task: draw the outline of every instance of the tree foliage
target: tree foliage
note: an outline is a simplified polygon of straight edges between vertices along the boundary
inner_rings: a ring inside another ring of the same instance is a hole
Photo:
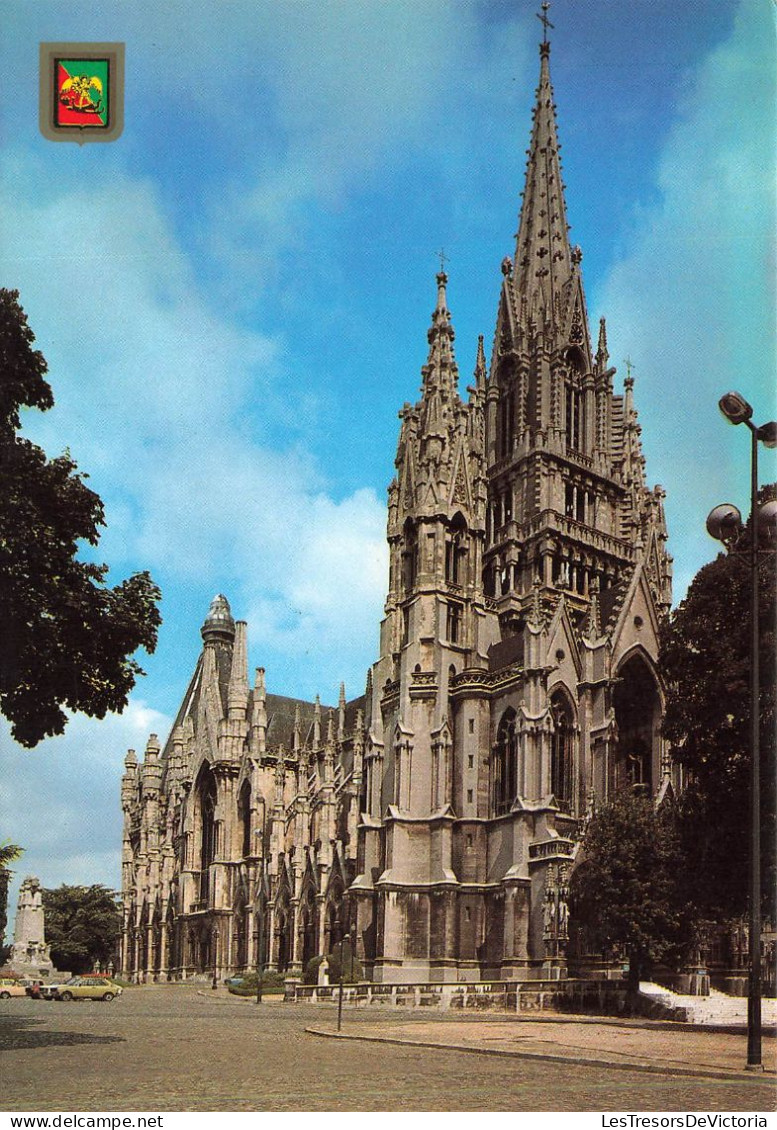
[[[572,873],[570,881],[570,908],[576,924],[583,927],[591,943],[600,949],[623,948],[629,957],[629,979],[634,987],[654,962],[677,963],[693,940],[693,926],[688,911],[680,840],[673,808],[666,804],[657,811],[651,798],[625,789],[593,816],[583,838],[583,860]]]
[[[663,732],[671,744],[674,758],[684,768],[685,786],[679,801],[684,847],[695,882],[691,895],[701,914],[715,920],[745,914],[747,906],[750,817],[749,786],[750,770],[751,576],[748,528],[739,544],[745,549],[722,555],[699,571],[683,601],[663,629],[660,662],[668,690]],[[774,917],[775,866],[775,655],[775,553],[763,552],[759,555],[760,725],[763,875],[765,910]],[[763,490],[760,502],[775,495],[774,487]]]
[[[89,887],[63,885],[58,889],[42,889],[46,937],[55,966],[77,973],[90,972],[98,962],[104,965],[115,958],[121,930],[122,918],[116,894],[102,885],[95,884]]]
[[[9,948],[4,943],[8,917],[8,891],[11,875],[9,865],[20,857],[23,849],[17,845],[7,842],[0,844],[0,965],[5,959],[6,955],[4,951]]]
[[[109,711],[121,711],[142,669],[132,656],[140,646],[152,653],[157,640],[159,590],[147,572],[138,573],[112,588],[106,585],[107,566],[77,559],[80,541],[96,546],[105,517],[100,497],[88,487],[68,452],[50,461],[40,448],[18,434],[23,406],[46,410],[53,405],[52,391],[44,376],[48,368],[42,354],[33,348],[34,337],[18,299],[18,292],[0,289],[0,608],[0,710],[11,723],[14,738],[30,748],[47,735],[63,733],[67,720],[63,707],[101,718]]]

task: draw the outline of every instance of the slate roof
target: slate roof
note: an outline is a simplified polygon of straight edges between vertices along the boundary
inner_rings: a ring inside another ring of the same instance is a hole
[[[523,663],[524,652],[522,635],[514,635],[506,638],[491,646],[488,651],[489,671],[493,672],[515,663]]]
[[[604,631],[614,623],[621,609],[631,581],[631,574],[611,587],[600,592],[598,596],[601,626]]]

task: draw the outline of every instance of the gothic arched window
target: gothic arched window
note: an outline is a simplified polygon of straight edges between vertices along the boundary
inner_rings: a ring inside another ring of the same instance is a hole
[[[507,708],[500,721],[492,758],[492,789],[494,814],[498,815],[508,812],[516,799],[518,786],[518,756],[516,726],[516,715],[513,709]]]
[[[512,390],[503,390],[499,408],[499,453],[502,458],[510,454],[512,447],[512,439],[514,427],[514,396]]]
[[[613,700],[618,731],[618,747],[615,760],[613,785],[617,789],[629,786],[642,786],[652,791],[654,787],[654,748],[658,759],[658,731],[661,715],[661,705],[656,678],[646,657],[636,652],[619,669]]]
[[[238,820],[241,831],[242,857],[245,858],[253,854],[251,844],[251,791],[249,782],[246,780],[241,788],[238,801]]]
[[[291,940],[291,919],[287,892],[285,892],[283,901],[279,903],[276,912],[276,943],[277,951],[276,963],[279,972],[285,972],[288,967],[292,951]]]
[[[571,347],[567,352],[566,358],[569,369],[565,385],[566,403],[565,430],[567,447],[577,451],[583,451],[585,431],[584,426],[584,400],[582,388],[582,380],[585,373],[585,360],[580,350],[576,347]]]
[[[209,901],[209,869],[216,855],[217,829],[215,815],[217,795],[215,778],[209,766],[205,764],[199,775],[197,785],[197,808],[200,826],[200,851],[199,855],[200,873],[200,901]]]
[[[405,594],[409,594],[415,586],[417,574],[417,562],[418,550],[416,529],[409,519],[404,525],[404,542],[402,552],[402,581]]]
[[[559,690],[551,696],[550,704],[554,727],[551,742],[551,791],[562,812],[571,812],[573,803],[573,775],[574,711],[566,694]]]
[[[465,580],[465,570],[467,547],[467,523],[461,512],[457,512],[454,516],[446,533],[445,554],[445,577],[448,582],[459,585],[463,584]]]

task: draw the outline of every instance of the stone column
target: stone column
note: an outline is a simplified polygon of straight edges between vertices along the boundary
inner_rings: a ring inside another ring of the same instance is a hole
[[[168,937],[169,928],[166,922],[162,924],[160,931],[160,951],[159,974],[159,980],[168,980],[168,965],[169,935]]]
[[[154,981],[154,951],[155,949],[153,931],[153,923],[148,923],[145,928],[146,932],[146,952],[145,975],[145,981]]]
[[[290,972],[298,974],[302,971],[302,941],[299,930],[299,900],[291,900],[290,907],[289,924],[288,928],[291,933],[291,943],[292,941],[290,964]]]
[[[275,934],[276,928],[276,912],[274,903],[270,903],[266,909],[268,943],[265,956],[266,958],[266,963],[265,967],[270,970],[276,970],[278,962],[278,947]],[[259,956],[257,952],[257,961]]]

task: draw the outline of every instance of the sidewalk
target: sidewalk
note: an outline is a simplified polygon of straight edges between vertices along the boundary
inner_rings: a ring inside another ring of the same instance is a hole
[[[746,1071],[747,1045],[746,1034],[717,1031],[664,1021],[611,1021],[580,1016],[544,1014],[499,1021],[437,1021],[433,1019],[403,1023],[388,1017],[374,1024],[361,1022],[349,1031],[347,1015],[340,1034],[331,1025],[305,1029],[316,1036],[468,1051],[477,1053],[618,1068],[668,1075],[765,1080],[777,1081],[777,1042],[773,1036],[763,1036],[764,1073]]]

